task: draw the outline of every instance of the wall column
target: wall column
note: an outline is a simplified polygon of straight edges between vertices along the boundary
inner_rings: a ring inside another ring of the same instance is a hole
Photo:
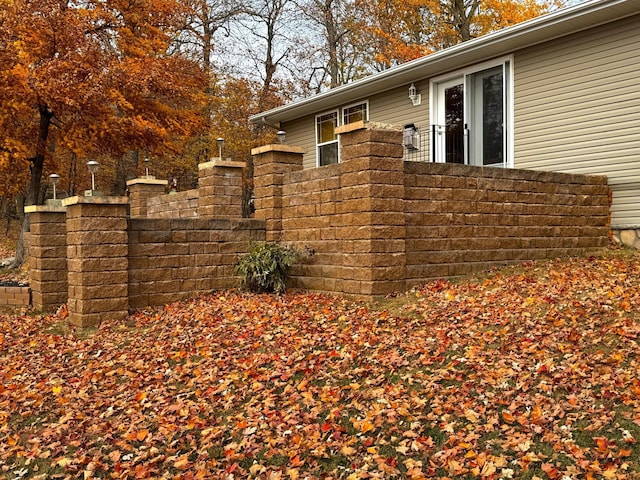
[[[36,310],[47,311],[53,310],[67,302],[68,289],[67,274],[66,219],[66,209],[60,202],[59,205],[34,205],[25,207],[25,214],[30,214],[30,232],[31,244],[29,252],[29,264],[30,284],[32,295],[32,304]]]
[[[243,170],[246,166],[245,162],[224,161],[218,159],[214,161],[198,164],[199,174],[198,188],[199,192],[198,205],[198,217],[203,218],[242,218],[242,188]]]
[[[282,234],[282,194],[283,178],[286,173],[302,170],[303,148],[281,144],[272,144],[253,149],[251,153],[254,160],[254,184],[255,206],[255,218],[265,220],[266,224],[266,241],[280,241]]]
[[[164,194],[168,183],[166,180],[158,180],[152,177],[142,177],[127,181],[126,184],[129,192],[130,210],[130,215],[135,218],[147,216],[148,208],[147,203],[148,199],[159,196]]]
[[[68,276],[68,302],[69,318],[72,324],[83,327],[99,325],[101,321],[122,318],[128,314],[128,238],[127,227],[128,197],[114,197],[106,196],[84,197],[79,196],[66,199],[62,203],[67,206],[66,226],[67,232]]]
[[[404,204],[405,195],[402,132],[383,126],[359,122],[336,128],[336,133],[340,134],[341,156],[341,174],[338,211],[344,219],[337,237],[352,252],[345,257],[345,267],[351,269],[350,278],[343,281],[343,292],[369,296],[382,295],[405,289],[406,263],[406,234]]]

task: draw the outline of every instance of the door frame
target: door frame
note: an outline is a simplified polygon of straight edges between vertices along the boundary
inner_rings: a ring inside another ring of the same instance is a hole
[[[506,105],[504,109],[504,130],[506,149],[505,154],[506,160],[503,166],[507,168],[514,168],[514,68],[514,59],[512,54],[480,63],[429,79],[429,116],[431,125],[438,125],[438,116],[442,108],[437,104],[443,102],[439,93],[439,88],[444,85],[448,85],[456,80],[463,79],[464,97],[464,121],[465,132],[470,122],[468,117],[470,112],[467,102],[470,97],[467,92],[468,84],[467,77],[472,74],[495,67],[503,65],[506,77],[504,81],[505,85],[505,97]],[[437,158],[434,153],[439,145],[434,142],[434,135],[430,137],[430,161],[435,162],[443,161],[443,157]],[[465,164],[469,163],[468,142],[465,142]]]

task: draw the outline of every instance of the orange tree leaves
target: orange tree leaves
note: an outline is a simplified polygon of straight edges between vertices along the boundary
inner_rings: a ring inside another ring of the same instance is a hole
[[[69,152],[79,156],[103,154],[116,156],[135,149],[176,151],[179,147],[174,144],[201,127],[205,77],[197,65],[177,54],[169,55],[168,49],[176,28],[181,25],[181,2],[155,0],[132,2],[109,0],[95,4],[72,5],[60,0],[14,0],[3,2],[0,25],[0,127],[3,132],[0,161],[24,165],[27,160],[33,164],[32,175],[39,178],[31,186],[37,189],[43,165],[63,161]],[[31,192],[34,201],[37,192]]]
[[[518,0],[410,0],[406,1],[384,0],[356,0],[355,5],[361,17],[353,19],[355,35],[359,36],[360,43],[366,45],[374,52],[371,61],[383,68],[387,68],[395,64],[402,63],[450,46],[535,17],[563,4],[563,0],[554,1]]]
[[[0,476],[22,471],[25,476],[135,478],[163,477],[186,478],[635,478],[640,472],[640,380],[638,376],[640,293],[640,266],[637,257],[580,259],[529,264],[470,283],[431,282],[393,300],[397,308],[382,311],[326,295],[293,292],[281,297],[222,292],[162,308],[141,310],[120,322],[106,322],[90,337],[72,334],[60,317],[0,316]]]

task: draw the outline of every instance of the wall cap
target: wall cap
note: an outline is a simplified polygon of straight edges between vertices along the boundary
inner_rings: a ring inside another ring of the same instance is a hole
[[[129,198],[126,196],[73,196],[63,200],[63,206],[69,206],[79,204],[113,205],[127,205],[129,202]]]
[[[129,186],[138,184],[149,185],[158,185],[167,186],[169,181],[165,180],[159,180],[154,178],[144,177],[139,177],[134,179],[126,181],[126,185]]]
[[[339,126],[335,128],[335,132],[337,135],[351,132],[366,128],[367,126],[363,120]]]
[[[366,122],[361,120],[356,122],[355,122],[336,127],[335,132],[337,134],[345,134],[364,129],[371,130],[398,131],[400,131],[403,129],[398,125],[378,122],[368,121]]]
[[[24,213],[62,213],[66,212],[66,207],[62,204],[54,206],[50,205],[30,205],[24,207]]]
[[[198,170],[204,170],[210,168],[217,167],[240,168],[246,168],[246,163],[241,161],[237,161],[225,160],[218,158],[211,161],[198,164]]]
[[[304,148],[300,147],[283,144],[270,144],[255,148],[251,150],[251,155],[254,156],[259,155],[270,152],[294,153],[297,154],[304,154],[305,152]]]

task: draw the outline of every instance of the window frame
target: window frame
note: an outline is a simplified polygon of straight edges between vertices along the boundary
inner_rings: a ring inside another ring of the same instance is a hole
[[[363,106],[365,115],[363,119],[364,123],[369,121],[369,100],[367,100],[356,102],[345,106],[341,108],[342,116],[342,125],[346,125],[350,123],[356,123],[354,122],[347,122],[345,116],[346,110],[355,107],[359,106]]]
[[[333,144],[337,144],[337,164],[340,160],[339,136],[335,134],[335,130],[340,124],[340,117],[341,109],[334,109],[315,115],[315,123],[314,127],[315,129],[316,151],[316,167],[326,166],[331,164],[322,165],[321,160],[321,147]],[[335,114],[335,119],[334,133],[335,139],[330,141],[325,142],[321,142],[319,136],[319,122],[321,117],[324,117],[331,114]]]

